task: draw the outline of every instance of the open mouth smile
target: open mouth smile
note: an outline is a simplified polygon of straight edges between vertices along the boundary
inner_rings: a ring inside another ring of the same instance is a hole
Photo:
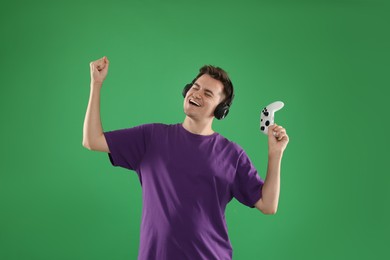
[[[192,105],[199,107],[202,106],[200,104],[193,99],[189,99],[189,103]]]

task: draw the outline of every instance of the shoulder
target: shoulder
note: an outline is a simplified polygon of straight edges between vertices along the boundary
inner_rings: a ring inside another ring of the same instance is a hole
[[[220,149],[226,151],[230,151],[228,152],[235,155],[238,157],[240,157],[242,153],[245,153],[243,148],[237,143],[219,134],[217,139],[218,141],[219,150]]]

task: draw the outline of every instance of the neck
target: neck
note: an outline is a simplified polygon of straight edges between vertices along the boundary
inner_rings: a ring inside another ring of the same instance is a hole
[[[212,129],[212,120],[213,119],[209,120],[198,121],[194,119],[187,116],[186,116],[182,125],[186,130],[192,133],[200,135],[210,135],[214,133],[214,132]]]

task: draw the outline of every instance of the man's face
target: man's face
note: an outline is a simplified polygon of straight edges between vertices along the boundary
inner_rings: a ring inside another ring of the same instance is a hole
[[[223,84],[220,81],[213,78],[207,74],[203,74],[202,76],[198,78],[190,89],[187,93],[184,99],[184,111],[186,115],[192,118],[197,119],[202,119],[209,118],[211,119],[214,115],[214,111],[217,105],[223,101],[225,97]]]

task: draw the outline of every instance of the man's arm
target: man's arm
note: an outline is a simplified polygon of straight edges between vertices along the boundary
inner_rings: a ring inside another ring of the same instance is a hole
[[[255,207],[265,214],[275,214],[277,211],[279,199],[280,189],[281,162],[283,155],[285,149],[289,141],[289,138],[284,128],[275,124],[269,127],[268,136],[268,162],[267,173],[262,190],[262,197],[255,203]]]
[[[91,150],[93,150],[105,152],[109,152],[107,143],[103,134],[103,130],[101,122],[100,113],[100,93],[102,86],[104,80],[107,74],[108,66],[109,63],[107,58],[103,56],[103,58],[96,61],[90,63],[91,75],[90,93],[90,97],[85,118],[84,122],[83,131],[83,146]]]
[[[268,156],[268,164],[267,173],[264,184],[262,190],[262,197],[256,202],[255,207],[265,214],[275,214],[277,210],[278,206],[279,197],[280,191],[280,175],[281,163],[282,155],[278,156]]]

